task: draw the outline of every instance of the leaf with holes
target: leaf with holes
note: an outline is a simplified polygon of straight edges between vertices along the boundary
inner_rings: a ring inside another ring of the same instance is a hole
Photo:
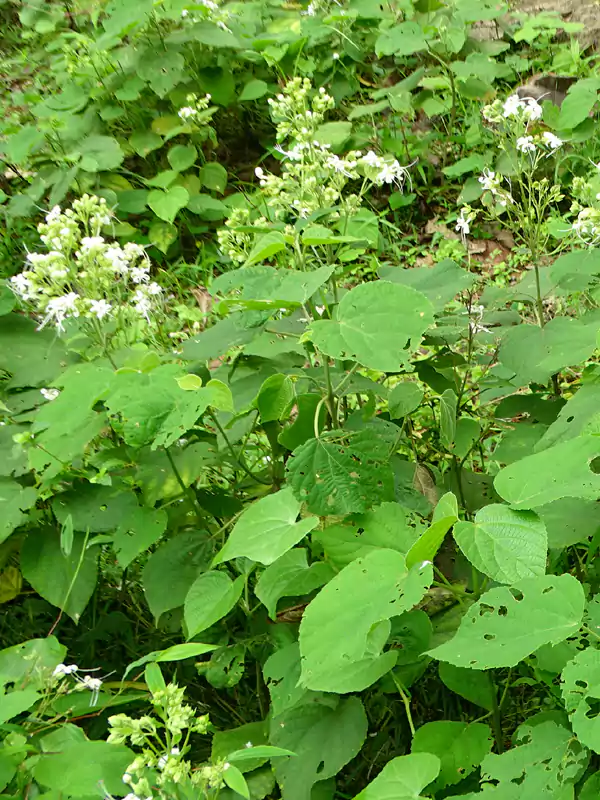
[[[516,511],[505,505],[491,504],[477,511],[474,522],[459,522],[454,528],[454,539],[471,564],[497,582],[510,584],[522,579],[544,574],[546,570],[546,562],[548,545],[546,529],[541,519],[532,511]]]
[[[310,337],[317,349],[336,359],[353,358],[366,367],[380,371],[395,372],[407,365],[409,354],[419,346],[423,334],[433,321],[433,306],[422,293],[410,287],[383,281],[362,283],[344,295],[338,307],[336,320],[320,320],[313,322],[309,329]]]
[[[227,541],[215,558],[214,566],[237,557],[243,556],[266,565],[271,564],[295,545],[319,524],[318,517],[309,517],[296,521],[302,504],[295,498],[291,488],[287,487],[278,492],[265,496],[247,508],[236,523]]]
[[[417,731],[412,742],[411,753],[432,753],[440,759],[441,767],[439,776],[432,788],[434,791],[459,782],[474,771],[484,758],[491,750],[493,742],[489,726],[481,723],[468,724],[463,722],[445,721],[437,721],[424,724]]]
[[[273,768],[284,800],[311,800],[311,790],[316,783],[333,777],[360,751],[367,733],[367,718],[360,698],[350,697],[332,706],[316,703],[291,709],[271,720],[270,744],[296,753],[295,757],[277,759]]]
[[[436,755],[429,753],[415,753],[397,757],[388,762],[374,780],[369,783],[353,800],[423,800],[420,793],[437,778],[440,768],[440,761]]]
[[[596,466],[600,452],[600,437],[589,435],[583,435],[556,445],[541,452],[524,458],[502,469],[495,478],[494,485],[497,492],[515,509],[532,509],[568,497],[573,497],[596,500],[600,493],[600,467]]]
[[[296,497],[307,504],[308,509],[319,516],[342,515],[354,512],[364,512],[376,505],[393,499],[393,477],[388,457],[389,449],[381,442],[374,442],[371,436],[355,435],[345,444],[339,442],[339,433],[311,439],[295,450],[287,465],[288,479]]]
[[[408,570],[403,556],[395,550],[379,549],[353,561],[322,589],[305,611],[301,622],[299,639],[302,658],[301,684],[309,689],[342,693],[361,690],[369,686],[392,668],[397,660],[393,651],[382,652],[390,631],[389,619],[409,610],[420,601],[432,580],[432,565]]]
[[[570,573],[557,576],[541,576],[523,580],[511,587],[496,587],[484,593],[478,602],[471,606],[462,618],[458,631],[453,638],[428,652],[432,657],[458,666],[480,669],[514,666],[544,644],[555,644],[574,634],[580,628],[584,607],[584,595],[582,585]]]
[[[594,647],[590,647],[579,653],[564,667],[561,677],[561,688],[563,700],[574,732],[582,743],[597,753],[600,753],[600,652]]]

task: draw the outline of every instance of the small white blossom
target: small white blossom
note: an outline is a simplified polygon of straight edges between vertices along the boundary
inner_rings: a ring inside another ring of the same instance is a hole
[[[113,306],[104,299],[99,300],[90,300],[90,312],[100,320],[110,314]]]
[[[520,98],[517,94],[514,94],[509,96],[506,100],[503,105],[503,116],[507,118],[515,116],[524,108],[524,104]]]
[[[197,115],[198,112],[192,107],[187,106],[179,109],[178,116],[183,120],[191,118]]]
[[[77,665],[72,665],[67,667],[62,663],[55,668],[53,675],[55,676],[60,675],[65,675],[77,671]],[[59,396],[60,392],[58,389],[52,388],[43,388],[39,391],[47,401],[55,400]]]
[[[340,54],[336,52],[334,52],[332,56],[333,60],[339,60],[340,56]]]
[[[23,300],[26,301],[35,296],[35,292],[31,281],[25,274],[21,273],[10,278],[11,287],[16,294]]]
[[[529,97],[524,99],[524,106],[523,111],[525,116],[531,121],[535,121],[541,118],[543,113],[543,110],[541,106],[534,98]]]
[[[102,247],[105,242],[104,238],[100,236],[93,236],[91,237],[83,237],[81,240],[81,247],[83,252],[88,252],[93,249]]]
[[[380,168],[383,162],[383,161],[375,152],[371,150],[362,158],[363,163],[368,166],[376,168]]]
[[[546,130],[542,135],[545,144],[552,150],[556,150],[560,148],[564,144],[563,140],[554,134]]]
[[[465,238],[470,232],[470,216],[468,213],[465,217],[465,210],[463,207],[459,216],[456,221],[455,230],[461,234],[461,238]]]
[[[132,776],[128,773],[124,773],[122,777],[122,781],[123,783],[128,784],[132,782]]]
[[[244,744],[245,748],[252,748],[253,746],[252,742],[250,741],[249,741]]]
[[[516,142],[516,147],[520,152],[527,153],[532,153],[536,151],[536,146],[532,136],[528,135],[529,136],[523,136],[518,138]]]
[[[72,674],[78,671],[78,666],[74,664],[70,665],[66,665],[61,663],[62,664],[57,665],[53,672],[53,677],[60,677]],[[42,389],[41,392],[46,399],[55,399],[59,394],[58,390],[54,389],[46,390],[48,389]],[[51,398],[46,395],[51,393],[55,393]]]
[[[46,224],[52,224],[61,214],[61,209],[59,205],[55,205],[51,210],[45,217]]]
[[[162,287],[155,282],[151,282],[147,287],[147,291],[150,296],[159,296],[162,292]]]
[[[479,182],[482,186],[484,191],[491,191],[494,195],[497,190],[498,180],[495,172],[491,171],[487,168],[485,168],[482,174],[478,179]]]
[[[79,317],[79,311],[76,304],[79,299],[79,295],[74,292],[70,292],[66,295],[57,297],[50,300],[45,309],[46,315],[39,328],[43,328],[50,320],[54,318],[57,329],[62,331],[64,330],[63,323],[68,316]]]
[[[138,284],[147,282],[149,279],[149,267],[133,267],[130,271],[130,276],[133,283]]]

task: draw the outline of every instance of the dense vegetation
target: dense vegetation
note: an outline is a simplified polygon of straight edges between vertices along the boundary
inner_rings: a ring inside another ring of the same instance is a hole
[[[432,800],[596,800],[600,793],[600,373],[596,360],[600,320],[600,143],[596,57],[576,43],[577,26],[546,14],[526,18],[499,0],[250,0],[228,3],[178,0],[0,0],[2,39],[0,149],[0,604],[0,797],[28,800],[157,799]]]

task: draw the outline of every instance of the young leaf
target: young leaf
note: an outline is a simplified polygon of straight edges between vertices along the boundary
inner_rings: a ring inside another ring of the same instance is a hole
[[[188,639],[209,628],[229,613],[234,607],[242,593],[244,587],[245,579],[243,575],[232,581],[225,572],[215,571],[210,571],[200,575],[191,586],[186,596],[184,606],[184,617]]]
[[[598,710],[598,686],[600,682],[600,654],[596,648],[590,646],[575,656],[563,669],[561,677],[561,686],[562,696],[571,726],[581,743],[588,747],[596,753],[600,752],[600,716]]]
[[[178,172],[183,172],[193,166],[197,157],[197,148],[193,145],[184,145],[180,144],[172,147],[167,154],[167,158],[172,169]]]
[[[427,41],[422,28],[417,22],[411,21],[407,21],[388,29],[385,29],[379,36],[375,44],[375,51],[378,56],[387,55],[406,56],[422,50],[427,47]]]
[[[457,396],[453,390],[448,389],[440,396],[440,441],[447,451],[451,451],[454,443],[456,431]]]
[[[204,165],[200,170],[199,176],[203,186],[213,191],[224,194],[227,184],[227,171],[220,163],[212,162]]]
[[[317,348],[333,358],[353,358],[366,367],[385,372],[396,372],[406,365],[409,352],[418,346],[422,335],[433,321],[433,307],[424,295],[414,289],[384,281],[376,281],[359,285],[343,296],[339,306],[336,320],[320,320],[312,323],[309,329],[311,339]]]
[[[558,576],[542,576],[523,580],[511,587],[498,587],[485,592],[477,603],[470,607],[462,619],[458,630],[453,638],[428,652],[433,657],[455,665],[477,669],[514,666],[544,644],[561,642],[580,628],[584,606],[583,587],[570,573]]]
[[[235,792],[248,800],[250,799],[250,794],[248,785],[241,771],[235,766],[233,764],[227,763],[225,766],[223,774],[223,778],[226,784]]]
[[[407,800],[425,800],[420,793],[437,778],[440,770],[440,759],[432,753],[414,753],[408,755],[396,757],[387,763],[376,778],[367,785],[359,794],[355,796],[354,800]]]
[[[275,746],[294,752],[296,757],[277,759],[274,766],[277,781],[285,800],[311,800],[311,790],[316,783],[334,777],[361,750],[367,731],[367,718],[360,698],[352,697],[341,701],[333,707],[315,703],[292,709],[272,719],[270,741]]]
[[[429,753],[439,757],[441,764],[440,775],[433,788],[438,790],[457,783],[473,772],[492,748],[493,740],[489,726],[484,724],[447,721],[437,721],[424,724],[417,731],[413,739],[411,749],[412,753]]]
[[[277,373],[268,377],[261,387],[256,399],[256,406],[260,413],[261,422],[278,421],[288,416],[295,397],[295,384],[291,377]]]
[[[462,667],[458,667],[447,662],[440,662],[438,670],[440,679],[447,688],[470,702],[480,706],[488,711],[492,711],[494,700],[494,689],[488,673]]]
[[[145,655],[128,665],[123,676],[124,681],[129,674],[140,667],[150,663],[174,662],[191,658],[211,652],[217,649],[217,645],[211,645],[193,642],[175,645],[160,651],[154,651]]]
[[[310,517],[296,521],[302,504],[295,499],[291,488],[287,487],[274,494],[268,495],[257,501],[246,509],[235,525],[225,545],[215,558],[213,566],[240,556],[245,556],[266,565],[271,564],[295,545],[319,524],[318,517]]]
[[[515,509],[532,509],[568,497],[586,498],[595,500],[600,494],[600,475],[591,468],[600,454],[600,438],[592,435],[582,435],[535,454],[526,457],[502,469],[495,478],[494,485],[497,492]]]
[[[299,639],[302,658],[301,684],[309,689],[342,693],[364,689],[392,668],[396,660],[395,652],[381,653],[389,634],[389,619],[411,609],[422,597],[432,580],[432,565],[409,571],[401,554],[393,550],[379,549],[353,561],[322,589],[305,611],[301,622]]]
[[[545,574],[548,544],[547,533],[543,522],[535,513],[528,511],[516,511],[507,506],[496,504],[491,504],[477,511],[474,522],[459,522],[454,528],[454,539],[468,560],[480,571],[499,583],[512,584],[522,579]]]
[[[283,234],[277,231],[271,231],[258,239],[251,251],[243,267],[248,267],[271,258],[275,254],[285,249],[286,243]]]
[[[294,548],[283,555],[269,566],[261,575],[254,589],[256,596],[266,607],[271,618],[275,621],[277,602],[281,597],[290,596],[302,596],[311,592],[328,582],[336,574],[331,566],[325,562],[318,561],[308,567],[306,550],[302,548]]]
[[[388,407],[391,419],[397,419],[406,416],[414,411],[420,404],[424,395],[424,391],[416,382],[405,381],[396,385],[390,393],[388,400]]]
[[[252,79],[245,84],[238,98],[238,102],[246,102],[258,99],[264,96],[268,91],[268,85],[265,81],[257,79]]]
[[[149,193],[147,203],[154,213],[161,219],[169,223],[172,223],[180,210],[186,206],[189,200],[189,193],[183,186],[174,186],[166,190],[154,190]]]
[[[424,562],[432,562],[443,542],[447,533],[458,520],[458,508],[455,496],[449,491],[438,502],[431,525],[421,535],[411,547],[406,556],[406,563],[408,568]]]
[[[166,687],[164,678],[160,668],[156,662],[150,662],[145,666],[144,677],[147,686],[151,693],[154,694],[165,689]]]

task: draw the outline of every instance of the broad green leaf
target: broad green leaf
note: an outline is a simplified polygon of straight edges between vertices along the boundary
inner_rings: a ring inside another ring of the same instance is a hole
[[[388,458],[388,449],[384,442],[370,441],[371,437],[358,434],[350,439],[347,445],[329,440],[324,436],[318,439],[313,438],[295,450],[287,465],[288,479],[296,497],[307,504],[309,511],[320,516],[335,515],[366,511],[379,503],[393,499],[393,480]]]
[[[270,755],[260,755],[260,751],[273,749],[277,753],[280,748],[270,748],[268,744],[268,728],[266,723],[261,721],[245,724],[233,729],[218,731],[213,735],[211,756],[213,763],[225,760],[230,762],[234,760],[241,772],[247,773],[265,764]],[[237,754],[236,758],[232,759],[232,754]],[[293,755],[290,751],[284,755]]]
[[[187,340],[183,345],[183,358],[189,361],[208,361],[224,354],[233,348],[246,343],[262,332],[262,326],[254,327],[250,325],[247,316],[243,313],[237,313],[219,321],[202,333]]]
[[[326,122],[318,127],[315,133],[315,139],[323,144],[330,145],[335,152],[350,138],[352,131],[352,123],[345,121]]]
[[[161,98],[165,97],[179,82],[183,76],[185,65],[185,61],[181,53],[174,49],[161,48],[160,58],[156,58],[156,51],[151,47],[141,53],[137,61],[137,75],[149,85],[152,90]]]
[[[245,263],[244,267],[248,267],[271,258],[275,254],[285,249],[286,243],[283,234],[277,231],[272,231],[259,237],[253,247]]]
[[[252,79],[245,84],[238,98],[238,102],[247,102],[252,101],[264,96],[268,91],[268,85],[265,81],[258,79]]]
[[[422,28],[416,21],[407,21],[383,31],[379,36],[375,44],[375,51],[378,56],[386,56],[395,55],[400,57],[410,55],[425,49],[428,45]]]
[[[202,218],[211,221],[220,220],[229,215],[229,209],[223,202],[206,194],[198,194],[196,195],[191,195],[187,205],[188,209]]]
[[[579,795],[578,800],[596,800],[600,795],[600,771],[589,776],[582,787]]]
[[[451,451],[455,440],[457,407],[458,398],[453,390],[448,389],[440,396],[440,441],[447,451]]]
[[[8,722],[29,709],[43,696],[34,689],[29,688],[21,690],[14,690],[5,695],[3,691],[0,691],[0,724]]]
[[[124,681],[130,673],[149,663],[175,662],[199,656],[213,651],[217,649],[217,645],[211,645],[200,643],[191,642],[171,646],[171,647],[158,651],[154,651],[143,656],[128,665],[123,676]]]
[[[238,795],[240,795],[248,800],[250,800],[250,792],[246,781],[241,771],[234,764],[228,764],[226,769],[223,774],[223,779],[226,785],[234,791]]]
[[[167,159],[172,169],[178,172],[183,172],[193,166],[197,158],[197,148],[193,145],[185,145],[179,144],[170,148],[167,155]]]
[[[240,576],[234,583],[225,572],[213,570],[202,574],[197,578],[189,589],[185,599],[184,608],[184,618],[187,629],[188,639],[209,628],[229,613],[237,602],[244,587],[244,576]]]
[[[563,669],[561,677],[561,689],[563,701],[572,727],[580,742],[595,752],[600,752],[600,714],[598,708],[598,687],[600,683],[600,652],[594,647],[590,646],[575,656]]]
[[[559,256],[550,266],[550,274],[552,283],[570,292],[583,291],[588,288],[593,279],[600,274],[600,248],[588,248],[590,249],[576,250]]]
[[[355,796],[354,800],[397,800],[424,800],[421,792],[436,779],[440,770],[440,761],[436,755],[429,753],[415,753],[397,757],[388,762],[374,780],[369,783],[359,794]]]
[[[112,744],[102,741],[87,741],[73,744],[60,752],[45,753],[38,758],[33,767],[33,775],[39,784],[58,793],[75,797],[97,797],[99,786],[106,792],[122,795],[123,789],[122,776],[135,756],[131,750],[123,745]]]
[[[53,635],[42,639],[32,639],[24,643],[7,648],[0,651],[0,687],[9,684],[14,684],[16,688],[26,687],[36,689],[44,689],[47,685],[47,671],[53,671],[55,667],[65,659],[67,650]]]
[[[424,391],[416,382],[405,381],[394,386],[390,393],[388,400],[388,406],[391,419],[397,419],[405,416],[411,413],[419,407],[424,395]]]
[[[142,572],[142,583],[146,601],[156,621],[167,611],[183,606],[189,589],[200,573],[209,568],[211,557],[211,544],[206,534],[199,532],[185,532],[173,537],[160,546],[149,558]]]
[[[383,266],[378,269],[379,276],[385,280],[411,287],[425,295],[431,302],[436,312],[442,311],[446,305],[452,301],[455,296],[471,286],[474,280],[473,276],[450,259],[444,259],[431,267],[403,268],[396,266]]]
[[[363,690],[393,667],[396,661],[396,653],[382,651],[389,634],[389,619],[411,609],[422,597],[432,580],[431,565],[409,571],[401,554],[393,550],[379,549],[353,561],[322,589],[303,614],[299,637],[302,660],[301,684],[309,689],[342,693]]]
[[[448,532],[457,521],[457,517],[453,515],[441,519],[435,522],[428,528],[423,533],[413,545],[406,555],[406,562],[409,567],[428,562],[431,563],[442,545],[445,538]]]
[[[51,528],[47,528],[30,533],[25,540],[21,552],[21,569],[24,577],[43,598],[53,605],[61,609],[77,623],[80,618],[92,595],[96,584],[98,548],[92,547],[85,550],[86,536],[82,533],[74,534],[73,548],[68,558],[63,555],[60,544],[60,534]]]
[[[153,451],[149,448],[144,448],[136,454],[136,466],[135,479],[136,485],[140,488],[146,505],[152,507],[160,500],[167,498],[172,499],[180,496],[182,491],[180,481],[187,487],[207,472],[217,459],[217,450],[214,443],[205,442],[195,442],[184,447],[173,446],[169,453],[179,474],[176,476],[164,448]]]
[[[129,144],[137,154],[144,158],[151,152],[161,147],[163,143],[162,137],[151,131],[135,131],[129,139]]]
[[[0,368],[10,376],[5,388],[38,387],[46,387],[64,368],[64,364],[74,361],[73,357],[68,355],[63,341],[49,328],[38,331],[36,322],[26,317],[14,314],[0,316]]]
[[[260,413],[260,418],[262,423],[282,420],[289,415],[290,410],[295,398],[295,383],[291,377],[280,373],[268,377],[261,387],[256,399],[256,406]]]
[[[202,185],[212,191],[224,194],[227,184],[227,170],[221,164],[214,162],[204,164],[200,170],[199,175]]]
[[[545,574],[548,545],[546,529],[542,520],[534,512],[514,510],[508,506],[497,504],[491,504],[477,511],[474,522],[459,522],[455,525],[453,534],[456,542],[471,564],[477,569],[499,583],[511,584],[523,579]]]
[[[497,492],[515,509],[532,509],[568,497],[586,498],[595,500],[600,494],[600,475],[592,469],[596,459],[600,456],[600,438],[592,435],[583,435],[554,446],[536,454],[528,456],[502,469],[495,478],[494,485]]]
[[[2,146],[8,162],[17,165],[25,164],[33,153],[38,150],[45,140],[44,133],[37,126],[31,125],[21,125],[17,133],[8,136]]]
[[[173,186],[164,191],[156,190],[150,192],[147,199],[147,204],[159,218],[169,223],[172,223],[180,210],[186,206],[189,200],[189,193],[183,186]]]
[[[157,247],[163,254],[166,254],[170,246],[177,238],[178,232],[176,227],[170,223],[157,221],[151,225],[148,232],[148,236],[150,243]]]
[[[422,334],[433,321],[433,307],[424,295],[410,287],[398,285],[385,281],[378,281],[361,284],[345,294],[340,303],[336,320],[322,320],[312,323],[309,329],[311,339],[317,348],[333,358],[353,358],[366,367],[381,371],[397,371],[407,364],[409,351],[418,348]]]
[[[581,79],[568,88],[567,95],[561,106],[558,124],[559,128],[563,130],[574,128],[586,119],[597,101],[600,84],[597,79],[593,78]]]
[[[304,304],[329,279],[335,268],[331,266],[324,266],[309,272],[287,269],[277,269],[263,264],[251,267],[244,267],[224,273],[213,281],[211,293],[225,293],[232,290],[238,290],[235,297],[238,299],[264,301],[276,304],[280,302],[291,306]]]
[[[566,497],[536,508],[536,511],[547,529],[548,541],[549,548],[565,548],[577,543],[591,539],[600,529],[600,504],[595,500]]]
[[[0,573],[0,604],[9,602],[18,597],[21,592],[23,584],[22,576],[20,571],[17,567],[7,566]]]
[[[0,283],[0,316],[8,314],[13,310],[16,304],[16,297],[13,291],[6,285]]]
[[[193,27],[191,32],[195,40],[212,48],[238,48],[242,46],[236,37],[230,30],[221,28],[217,24],[207,21],[196,23]]]
[[[598,325],[592,321],[588,323],[585,318],[555,317],[542,328],[532,324],[528,325],[522,324],[508,329],[502,339],[499,355],[499,360],[505,368],[514,372],[513,383],[520,386],[533,382],[543,384],[547,383],[552,375],[569,366],[578,364],[588,359],[595,350]]]
[[[87,172],[110,171],[115,170],[120,166],[124,159],[125,155],[120,146],[117,140],[112,137],[95,134],[86,137],[78,147],[81,156],[81,160],[78,165],[82,170]]]
[[[454,442],[450,449],[451,451],[458,459],[463,460],[470,452],[481,434],[481,424],[478,420],[468,416],[462,416],[457,420],[454,438]]]
[[[574,634],[580,628],[584,606],[584,596],[581,584],[570,573],[557,576],[541,576],[523,580],[511,587],[498,587],[485,592],[477,603],[469,608],[462,619],[454,638],[428,652],[432,657],[460,666],[476,669],[514,666],[544,644],[555,644]]]
[[[438,790],[460,782],[477,768],[485,756],[491,752],[493,741],[488,724],[456,722],[446,720],[427,723],[420,727],[413,738],[411,749],[413,753],[427,753],[435,755],[440,759],[441,765],[439,776],[433,788]]]
[[[418,538],[421,527],[411,514],[398,503],[387,502],[361,514],[355,514],[342,523],[327,526],[313,534],[313,538],[321,543],[328,559],[339,569],[347,565],[357,557],[366,555],[374,550],[385,548],[396,550],[404,555],[408,552]]]
[[[27,510],[34,506],[37,500],[38,493],[34,487],[23,487],[16,481],[8,477],[4,478],[0,477],[0,543],[6,540],[15,529],[26,522],[28,518]]]
[[[586,433],[595,433],[594,424],[600,413],[600,383],[595,383],[583,384],[561,409],[557,418],[550,426],[535,446],[536,452],[541,452],[547,448]]]
[[[302,504],[296,499],[290,487],[286,487],[278,492],[265,496],[248,507],[237,521],[221,551],[215,557],[214,566],[240,556],[245,556],[266,565],[271,564],[295,545],[319,524],[318,517],[309,517],[296,521]]]
[[[315,416],[321,399],[319,395],[315,393],[298,394],[295,399],[296,414],[292,423],[283,428],[277,439],[286,449],[292,451],[299,447],[315,435]],[[325,423],[326,411],[324,404],[321,404],[317,426],[318,430],[322,431]],[[250,353],[247,347],[245,352]],[[0,437],[3,435],[0,430]]]
[[[302,596],[311,592],[327,583],[335,574],[331,566],[325,562],[317,561],[309,566],[307,560],[307,551],[302,548],[294,548],[283,555],[271,564],[260,576],[254,589],[256,597],[265,605],[271,618],[275,621],[277,602],[281,597]]]
[[[489,711],[493,710],[495,689],[488,673],[462,667],[458,667],[447,662],[440,662],[438,668],[440,680],[451,691],[471,702]]]
[[[299,646],[298,642],[294,641],[273,653],[266,661],[263,668],[263,676],[270,694],[271,702],[271,712],[273,717],[278,717],[289,709],[296,708],[316,695],[303,687],[299,683],[301,672],[301,663]]]
[[[311,790],[316,783],[333,777],[360,752],[367,733],[367,718],[360,698],[352,697],[341,701],[335,707],[329,707],[323,704],[313,704],[291,709],[283,714],[272,719],[270,741],[273,745],[296,753],[294,757],[278,759],[273,767],[283,800],[311,800]]]

